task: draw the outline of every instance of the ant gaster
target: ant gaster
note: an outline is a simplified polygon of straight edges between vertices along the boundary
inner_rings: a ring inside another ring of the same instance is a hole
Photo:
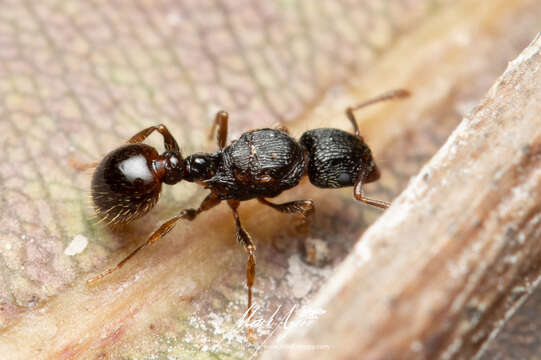
[[[91,194],[97,215],[100,220],[112,224],[127,223],[145,214],[157,203],[162,183],[173,185],[183,180],[197,183],[211,191],[197,209],[186,209],[164,223],[141,245],[134,250],[116,266],[87,281],[92,283],[117,270],[140,250],[166,235],[179,220],[194,220],[201,212],[211,209],[223,201],[227,202],[233,213],[236,226],[236,239],[244,248],[248,256],[247,270],[248,308],[250,313],[252,298],[252,291],[255,275],[255,246],[251,237],[242,225],[237,211],[240,201],[257,198],[259,202],[281,212],[300,214],[307,222],[315,212],[312,200],[298,200],[277,204],[267,200],[297,185],[303,176],[308,175],[310,182],[319,188],[338,188],[352,186],[355,199],[366,204],[384,209],[391,205],[387,202],[364,197],[362,185],[378,180],[380,176],[370,150],[360,135],[353,111],[367,105],[386,100],[405,97],[410,94],[405,90],[395,90],[381,95],[346,110],[346,114],[354,129],[354,134],[331,128],[323,128],[306,131],[297,142],[284,127],[252,130],[242,134],[238,140],[226,146],[228,115],[225,111],[218,112],[211,130],[211,137],[217,127],[218,152],[212,153],[197,153],[184,158],[176,141],[164,125],[149,127],[134,135],[126,144],[107,154],[97,166],[93,176]],[[158,131],[164,138],[165,152],[160,155],[155,148],[142,143],[153,131]]]

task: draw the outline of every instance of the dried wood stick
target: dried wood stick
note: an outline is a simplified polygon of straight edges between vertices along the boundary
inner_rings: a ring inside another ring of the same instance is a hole
[[[504,322],[527,297],[539,282],[541,270],[541,128],[541,37],[539,34],[496,82],[478,107],[464,119],[445,144],[395,201],[389,210],[368,230],[336,273],[321,290],[311,305],[327,312],[310,326],[291,326],[263,355],[263,359],[296,359],[308,356],[312,359],[469,359],[479,355]]]

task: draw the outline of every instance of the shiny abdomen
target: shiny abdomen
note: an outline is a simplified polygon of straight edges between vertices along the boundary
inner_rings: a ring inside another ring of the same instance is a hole
[[[150,146],[143,144],[130,144],[119,148],[106,155],[95,170],[92,180],[91,195],[98,218],[107,223],[115,224],[128,222],[145,214],[154,206],[158,199],[161,188],[161,183],[158,179],[152,166],[152,159],[158,156],[156,150]]]

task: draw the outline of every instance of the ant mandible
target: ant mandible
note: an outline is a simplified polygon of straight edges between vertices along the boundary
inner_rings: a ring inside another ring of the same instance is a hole
[[[364,197],[362,185],[375,181],[381,176],[373,158],[370,149],[361,136],[354,115],[354,111],[371,104],[386,100],[407,97],[410,93],[405,90],[395,90],[380,95],[356,106],[347,108],[346,114],[354,129],[354,134],[331,128],[320,128],[307,131],[297,140],[291,137],[285,127],[256,129],[243,133],[238,140],[226,147],[228,115],[225,111],[217,112],[210,134],[211,138],[217,128],[218,151],[214,153],[196,153],[184,158],[175,139],[164,125],[152,126],[134,135],[127,143],[106,155],[97,166],[92,179],[91,194],[97,216],[100,220],[110,224],[124,224],[144,215],[156,204],[163,184],[173,185],[183,180],[197,183],[211,191],[197,209],[186,209],[164,223],[141,245],[114,267],[88,280],[91,284],[120,268],[140,250],[165,236],[179,220],[194,220],[197,215],[214,207],[225,200],[232,210],[236,226],[236,239],[244,248],[248,256],[247,269],[248,311],[251,312],[252,292],[256,269],[255,246],[251,237],[241,224],[237,209],[241,201],[257,198],[259,202],[283,213],[299,214],[308,222],[315,211],[312,200],[298,200],[277,204],[267,200],[297,185],[303,176],[308,175],[310,182],[319,188],[338,188],[352,186],[355,199],[363,203],[384,209],[391,205],[384,201]],[[166,151],[160,155],[154,147],[141,143],[156,130],[163,136]]]

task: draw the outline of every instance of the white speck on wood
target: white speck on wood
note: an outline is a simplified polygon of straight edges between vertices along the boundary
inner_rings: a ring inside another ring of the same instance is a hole
[[[88,244],[88,241],[86,237],[80,234],[77,234],[72,240],[69,244],[64,251],[64,254],[69,256],[73,256],[78,254],[85,250]]]
[[[289,265],[288,270],[287,281],[289,285],[292,289],[293,296],[297,298],[303,298],[308,294],[312,287],[312,281],[306,281],[304,273],[302,268],[305,266],[299,256],[296,254],[289,258]]]

